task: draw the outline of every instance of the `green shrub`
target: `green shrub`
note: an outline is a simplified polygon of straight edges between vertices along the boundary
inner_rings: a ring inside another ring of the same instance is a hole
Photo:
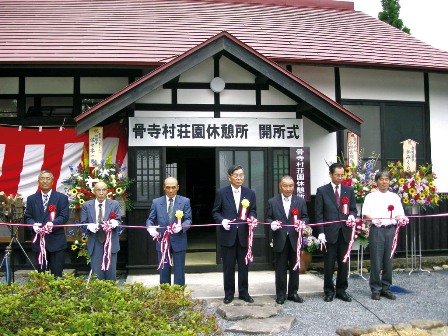
[[[117,282],[93,280],[88,285],[85,280],[69,275],[56,279],[51,275],[34,272],[30,274],[30,281],[20,284],[14,283],[10,286],[0,284],[0,335],[145,335],[213,335],[222,334],[215,316],[207,314],[199,302],[192,299],[190,294],[184,287],[163,285],[159,287],[147,288],[140,284],[127,284],[118,287]]]

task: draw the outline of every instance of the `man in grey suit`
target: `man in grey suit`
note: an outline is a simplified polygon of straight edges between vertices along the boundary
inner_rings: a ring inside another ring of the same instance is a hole
[[[120,249],[118,227],[121,221],[121,216],[119,204],[116,200],[105,199],[108,192],[107,185],[103,182],[97,182],[93,189],[96,199],[85,202],[82,207],[81,216],[81,223],[87,224],[88,242],[88,250],[91,257],[91,268],[93,273],[97,275],[98,279],[103,280],[116,280],[116,272],[117,254]],[[104,250],[106,238],[106,233],[103,229],[102,224],[107,221],[112,230],[111,239],[111,251],[110,266],[108,270],[101,270],[101,265],[103,261]]]
[[[294,225],[294,217],[292,212],[297,212],[297,218],[306,223],[309,222],[306,203],[304,199],[293,194],[294,190],[294,179],[290,176],[283,176],[279,184],[280,194],[268,200],[268,207],[266,217],[266,222],[271,223],[271,228],[273,231],[273,246],[275,254],[275,271],[276,303],[283,304],[286,298],[295,302],[302,303],[303,299],[298,295],[299,281],[299,269],[293,270],[297,257],[297,246],[298,234],[293,226],[282,227],[281,224]],[[289,283],[287,283],[287,272],[289,268]]]
[[[326,247],[323,251],[324,263],[324,302],[331,302],[334,296],[346,302],[351,302],[351,298],[347,295],[346,290],[348,286],[348,265],[343,261],[351,236],[351,228],[345,224],[348,219],[354,220],[357,215],[356,202],[355,196],[353,188],[340,184],[344,178],[345,167],[340,163],[334,163],[329,168],[329,173],[331,180],[329,184],[319,187],[316,192],[315,205],[316,221],[317,223],[338,221],[334,223],[322,226],[316,226],[319,233],[318,239],[322,242],[327,243]],[[336,289],[333,280],[334,266],[336,259],[338,264],[336,284]]]
[[[173,177],[168,177],[164,182],[163,188],[166,195],[153,200],[148,218],[146,222],[147,229],[151,236],[156,239],[156,247],[159,264],[163,256],[161,252],[161,241],[168,226],[172,226],[173,232],[170,236],[170,252],[173,256],[174,272],[174,284],[182,286],[185,285],[185,262],[187,246],[187,231],[192,222],[192,217],[190,203],[189,199],[177,194],[179,187],[177,179]],[[171,267],[168,261],[159,268],[160,278],[160,284],[171,284]],[[180,225],[177,221],[176,212],[179,211],[180,221]],[[154,226],[160,226],[156,229]]]

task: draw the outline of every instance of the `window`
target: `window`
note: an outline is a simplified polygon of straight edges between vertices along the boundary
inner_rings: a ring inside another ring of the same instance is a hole
[[[376,169],[384,168],[388,161],[395,161],[402,160],[402,142],[408,139],[412,139],[418,143],[417,148],[417,164],[422,164],[428,161],[426,150],[425,125],[425,111],[423,103],[365,102],[349,102],[343,106],[364,120],[361,126],[361,134],[359,147],[364,149],[364,162],[372,152],[380,154],[380,158],[376,166]],[[344,150],[346,145],[344,142]]]
[[[0,117],[17,117],[17,99],[13,99],[1,98],[0,101]]]

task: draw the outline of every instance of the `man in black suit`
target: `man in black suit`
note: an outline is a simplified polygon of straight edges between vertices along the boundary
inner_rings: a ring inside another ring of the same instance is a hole
[[[238,282],[239,298],[247,302],[254,302],[248,291],[248,266],[245,262],[245,257],[248,250],[248,227],[247,220],[242,218],[256,217],[256,199],[254,191],[242,186],[244,182],[244,171],[242,167],[237,165],[228,169],[228,181],[232,184],[217,191],[213,208],[212,215],[216,223],[223,225],[219,227],[218,240],[221,247],[223,265],[224,281],[224,290],[225,292],[224,303],[228,304],[233,301],[235,290],[235,262],[238,262]]]
[[[283,304],[286,298],[295,302],[302,303],[303,299],[298,295],[299,279],[299,269],[293,270],[297,257],[297,246],[298,234],[293,226],[282,227],[281,224],[294,225],[293,209],[296,209],[297,218],[306,223],[309,221],[306,203],[304,199],[293,194],[294,190],[294,181],[292,177],[288,176],[283,176],[279,184],[280,194],[268,200],[268,207],[266,217],[266,222],[271,222],[271,228],[273,231],[273,246],[275,254],[275,271],[276,303]],[[289,268],[289,282],[287,285],[287,271]]]
[[[330,166],[329,174],[332,182],[317,189],[315,203],[316,223],[335,221],[339,222],[317,227],[319,234],[318,239],[322,242],[326,243],[326,247],[323,252],[324,262],[324,301],[331,302],[335,296],[346,302],[351,302],[351,298],[347,295],[346,290],[348,286],[348,264],[343,262],[344,254],[345,256],[351,236],[351,228],[345,224],[348,219],[354,220],[357,215],[356,202],[355,196],[353,188],[340,184],[344,178],[345,167],[340,163],[335,163]],[[336,259],[338,264],[336,284],[336,289],[333,280],[334,266]]]
[[[64,228],[59,228],[56,226],[67,223],[69,216],[69,204],[67,196],[52,189],[54,178],[53,174],[49,170],[44,170],[39,173],[38,184],[41,190],[27,198],[26,209],[24,218],[26,224],[33,224],[33,230],[37,233],[42,226],[42,224],[48,228],[51,228],[51,232],[45,235],[45,246],[47,258],[47,264],[38,264],[38,271],[41,272],[47,270],[48,263],[51,273],[56,277],[61,277],[62,275],[65,258],[65,250],[67,246]],[[32,246],[33,250],[39,254],[40,250],[39,238]]]

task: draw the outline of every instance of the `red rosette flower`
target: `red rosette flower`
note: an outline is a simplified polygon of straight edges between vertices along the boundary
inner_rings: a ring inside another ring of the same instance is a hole
[[[394,206],[393,205],[389,205],[388,207],[388,211],[393,211],[394,210]]]
[[[342,204],[348,204],[349,203],[349,199],[347,197],[343,197],[342,200]]]
[[[117,214],[116,213],[112,211],[109,216],[110,219],[116,219],[117,218]]]
[[[291,214],[294,216],[298,216],[299,214],[299,212],[297,208],[293,208],[292,210],[291,208]]]
[[[56,206],[52,204],[48,206],[48,210],[51,212],[55,212],[56,210]]]

